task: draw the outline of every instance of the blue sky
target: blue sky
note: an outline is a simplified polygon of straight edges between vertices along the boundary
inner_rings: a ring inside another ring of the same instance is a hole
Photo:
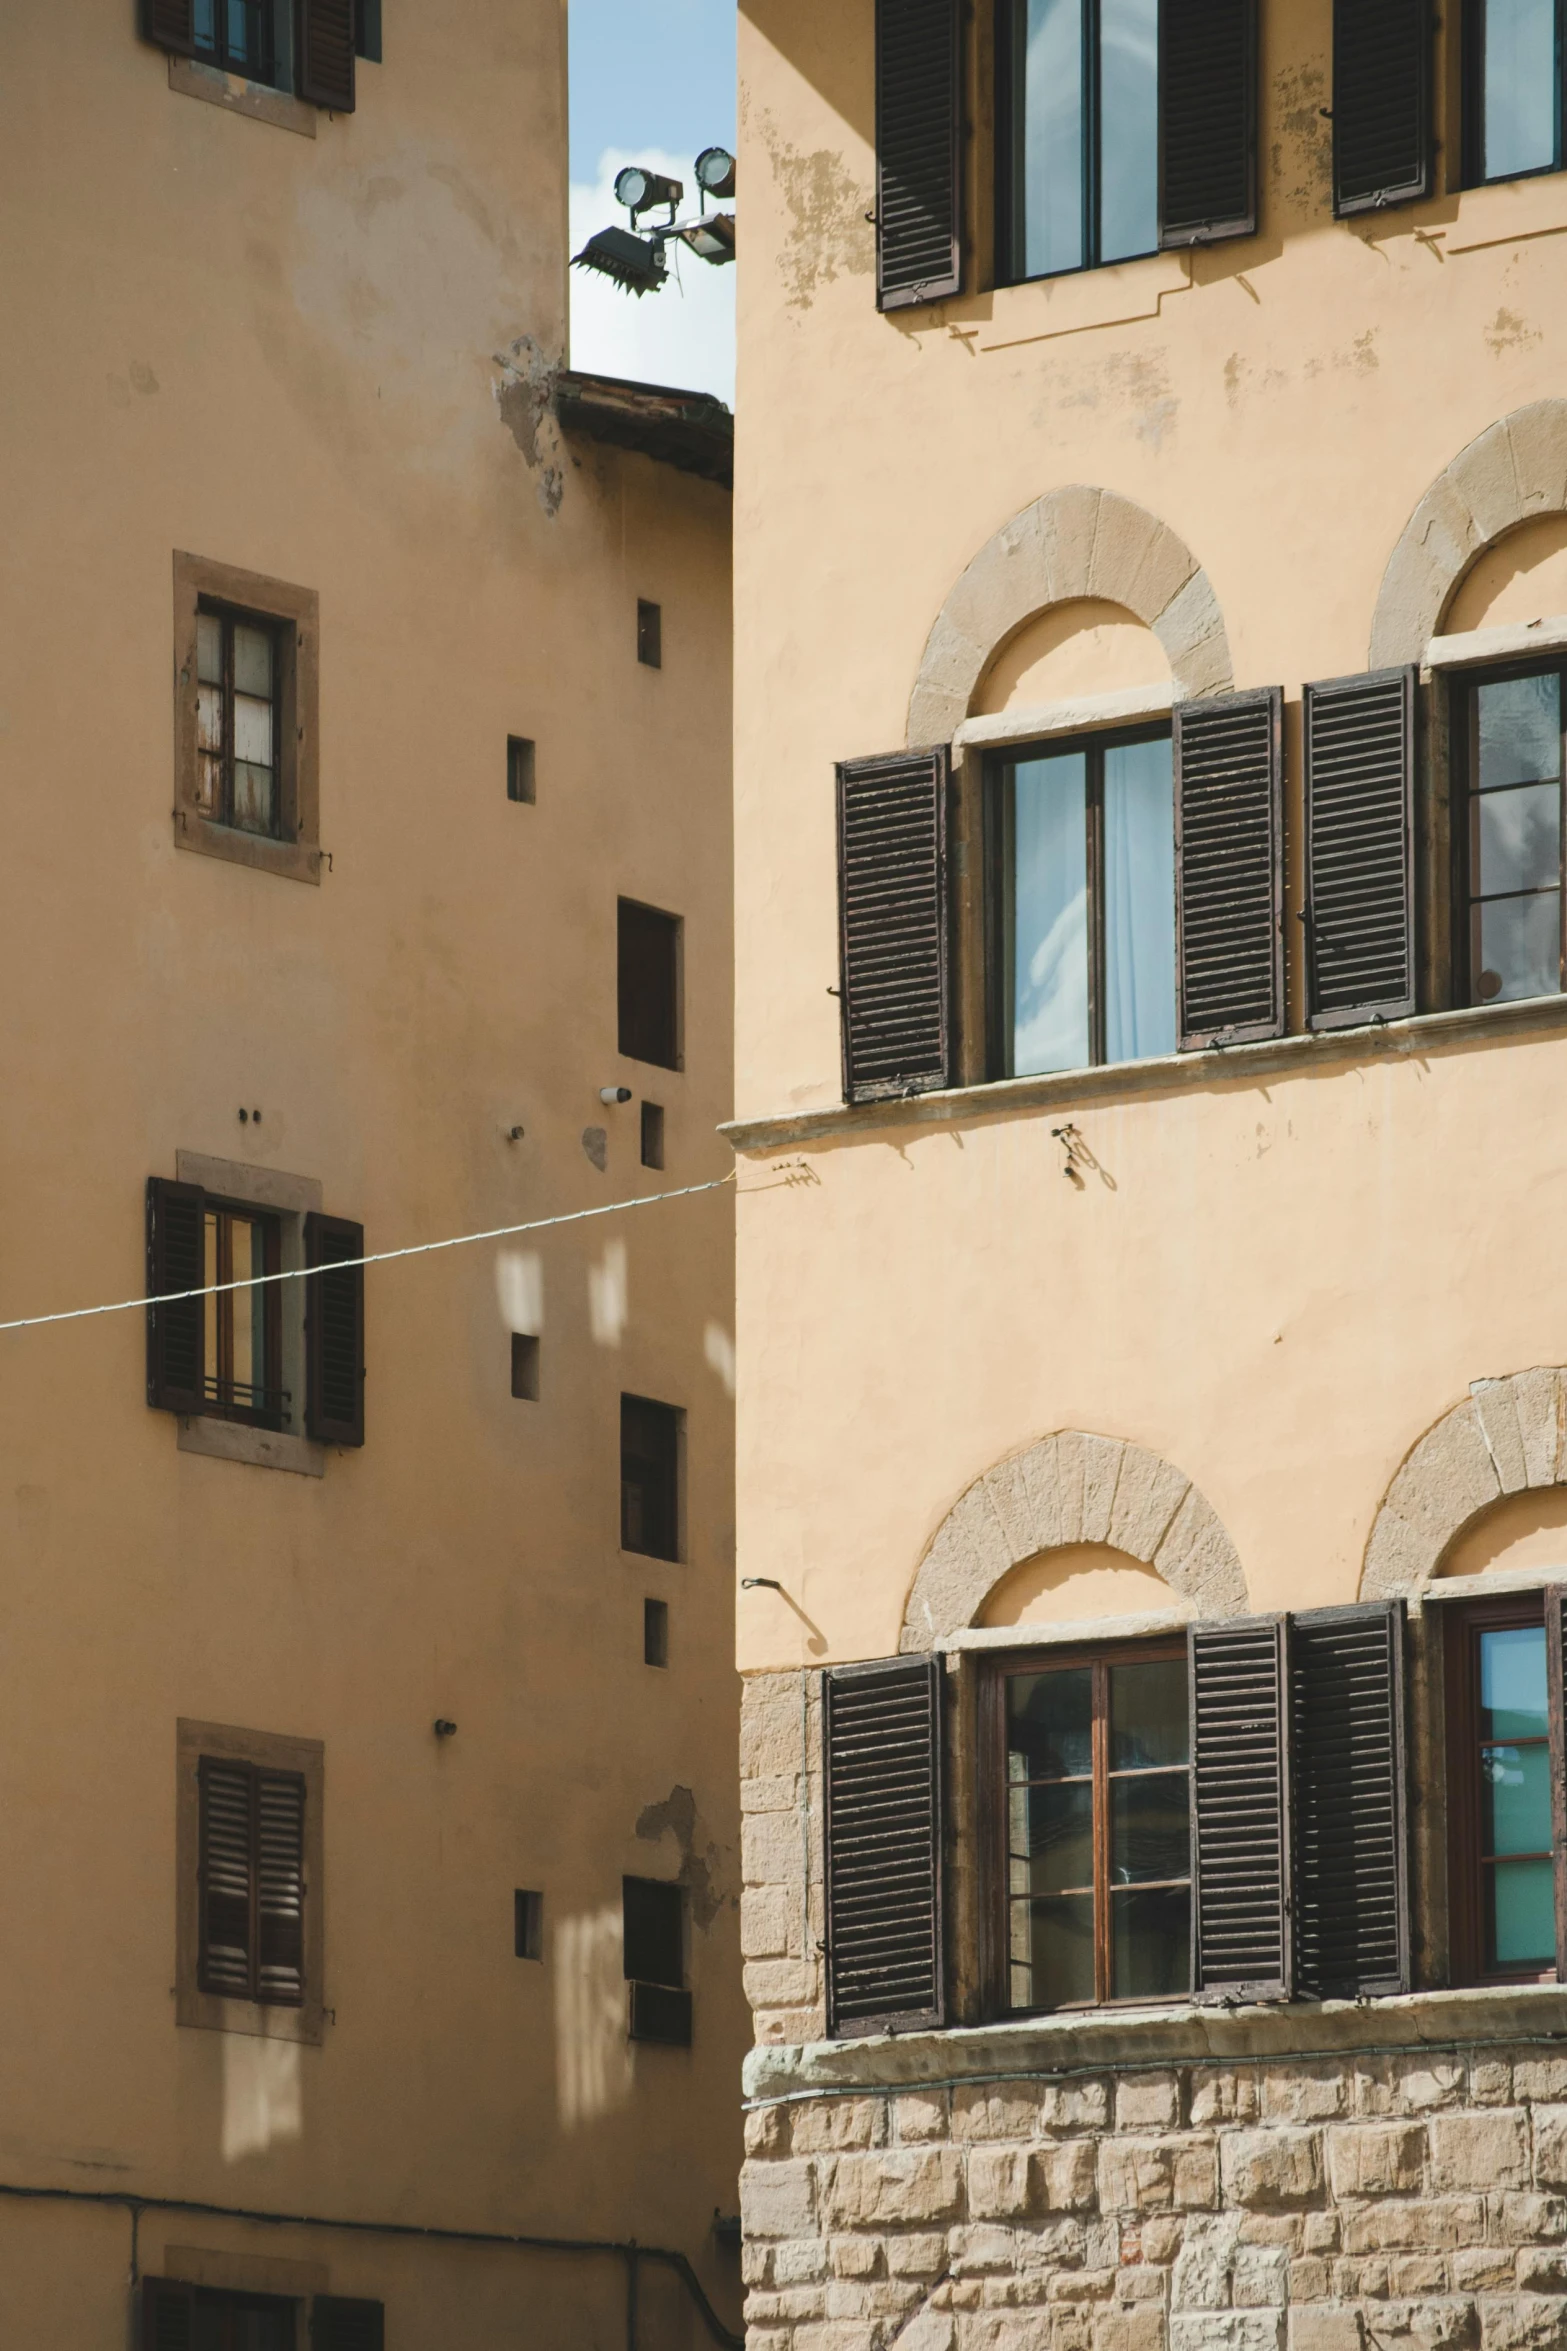
[[[594,228],[625,219],[611,196],[614,170],[635,159],[682,178],[687,188],[686,210],[695,208],[692,160],[704,145],[734,146],[736,0],[570,0],[570,115],[573,251]],[[637,299],[582,271],[572,271],[571,359],[579,368],[733,396],[733,268],[715,268],[686,253],[679,258],[678,276],[656,294]]]

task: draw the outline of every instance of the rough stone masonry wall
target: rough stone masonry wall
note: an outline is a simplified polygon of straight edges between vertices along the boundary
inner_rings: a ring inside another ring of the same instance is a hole
[[[749,2351],[1060,2351],[1533,2351],[1567,2344],[1567,2057],[1520,2043],[1453,2051],[1187,2064],[1156,2070],[876,2091],[759,2105],[748,2114],[743,2196]],[[1367,2043],[1376,2038],[1374,2006],[1362,2012]]]

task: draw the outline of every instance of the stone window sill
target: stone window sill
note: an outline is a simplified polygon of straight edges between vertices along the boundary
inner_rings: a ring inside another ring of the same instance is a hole
[[[308,842],[276,840],[221,824],[183,807],[176,812],[175,846],[319,886],[325,852]]]
[[[1198,1051],[1040,1076],[1010,1079],[856,1105],[839,1104],[726,1124],[719,1129],[737,1153],[768,1152],[794,1145],[898,1128],[951,1125],[1021,1112],[1069,1110],[1084,1104],[1200,1091],[1238,1081],[1249,1085],[1272,1076],[1311,1075],[1326,1069],[1388,1058],[1415,1058],[1491,1045],[1515,1037],[1567,1034],[1567,995],[1418,1015],[1407,1020]]]
[[[1423,1992],[1368,2001],[1303,2002],[1234,2008],[1190,2004],[1094,2017],[1082,2013],[849,2041],[754,2046],[744,2062],[744,2096],[751,2105],[842,2091],[945,2086],[979,2081],[1288,2057],[1298,2060],[1448,2048],[1489,2042],[1567,2040],[1567,1987],[1548,1984]]]
[[[286,92],[230,74],[192,58],[169,55],[168,80],[171,90],[314,140],[317,136],[317,109]]]
[[[182,1418],[178,1425],[178,1450],[187,1453],[321,1478],[324,1474],[325,1448],[298,1434],[261,1428],[252,1424],[205,1417]]]

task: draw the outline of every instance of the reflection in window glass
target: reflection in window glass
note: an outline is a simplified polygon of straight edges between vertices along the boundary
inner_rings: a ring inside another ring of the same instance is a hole
[[[1026,0],[1026,11],[1019,11],[1025,39],[1022,64],[1023,230],[1020,275],[1033,276],[1080,268],[1084,263],[1083,80],[1082,0]]]
[[[1173,791],[1171,743],[1166,739],[1116,746],[1104,753],[1103,807],[1104,811],[1105,1059],[1110,1063],[1174,1052],[1176,1043]]]
[[[1149,253],[1158,245],[1158,0],[1100,0],[1100,254],[1103,263]]]
[[[1479,1004],[1557,993],[1562,987],[1562,741],[1561,672],[1554,670],[1480,683],[1473,690],[1472,765],[1474,784],[1469,803],[1469,841],[1471,999]]]
[[[197,722],[198,798],[201,809],[215,821],[261,835],[275,836],[279,829],[278,750],[278,634],[277,625],[218,610],[199,610],[197,617]]]
[[[1483,178],[1498,179],[1556,167],[1560,152],[1560,82],[1558,0],[1484,0],[1481,76],[1482,80]]]
[[[1158,247],[1158,0],[1006,0],[1002,52],[1008,88],[1003,108],[1006,233],[1013,276],[1028,278],[1149,254]]]
[[[1484,1965],[1486,1973],[1537,1970],[1553,1965],[1556,1953],[1545,1629],[1541,1625],[1482,1631],[1479,1637],[1480,1818]]]
[[[1020,763],[1014,770],[1012,936],[1012,1070],[1017,1076],[1080,1066],[1089,1060],[1086,762],[1080,753]]]

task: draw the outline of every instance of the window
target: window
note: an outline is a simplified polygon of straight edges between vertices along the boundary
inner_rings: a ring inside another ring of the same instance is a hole
[[[1552,1801],[1550,1674],[1543,1600],[1536,1594],[1452,1613],[1447,1622],[1450,1880],[1449,1902],[1454,1974],[1458,1981],[1543,1980],[1556,1976],[1556,1872]]]
[[[194,0],[194,46],[197,57],[247,79],[269,84],[275,80],[274,0]]]
[[[643,666],[661,668],[661,606],[657,603],[639,599],[637,605],[637,659]]]
[[[1471,0],[1465,12],[1465,178],[1471,183],[1502,180],[1561,168],[1563,97],[1563,0]]]
[[[636,1396],[621,1395],[621,1547],[651,1557],[675,1560],[680,1557],[680,1457],[683,1415],[678,1408]]]
[[[681,1066],[680,975],[682,928],[680,917],[622,897],[617,904],[618,1051],[627,1057],[674,1070]]]
[[[1005,276],[1025,280],[1153,253],[1159,245],[1159,0],[1001,0],[998,31],[1001,226]]]
[[[535,775],[535,744],[532,739],[515,736],[507,736],[507,797],[514,803],[534,804],[536,798]]]
[[[685,1988],[684,1892],[678,1884],[628,1877],[623,1880],[623,1967],[630,1989],[630,2038],[688,2047],[691,2039],[691,1995]]]
[[[177,1858],[180,1890],[176,1964],[176,2018],[182,2024],[255,2031],[298,2040],[319,2040],[322,2020],[321,1806],[323,1750],[319,1742],[183,1721],[178,1726]]]
[[[1457,689],[1461,703],[1459,743],[1467,771],[1467,819],[1462,858],[1469,1002],[1479,1004],[1558,993],[1563,987],[1562,887],[1563,669],[1559,666],[1483,678]]]
[[[293,1401],[281,1383],[281,1283],[254,1289],[224,1289],[226,1285],[277,1272],[281,1264],[280,1219],[229,1203],[208,1201],[204,1213],[205,1281],[211,1288],[203,1303],[206,1317],[204,1390],[207,1410],[217,1416],[281,1428]]]
[[[649,1101],[643,1101],[640,1108],[640,1149],[641,1165],[661,1171],[665,1167],[664,1114],[662,1106]]]
[[[538,1336],[513,1333],[511,1341],[511,1395],[520,1400],[538,1401],[540,1394],[540,1366],[541,1346]]]
[[[514,1894],[514,1948],[516,1958],[532,1961],[543,1961],[543,1922],[544,1900],[542,1892],[534,1890],[517,1890]]]
[[[380,59],[380,0],[272,0],[139,0],[142,37],[171,54],[170,87],[239,106],[254,118],[287,123],[296,98],[319,108],[347,114],[355,108],[355,55]],[[221,84],[205,89],[183,59],[247,83],[243,93],[226,92]],[[258,107],[255,94],[271,88],[290,95]]]
[[[299,2303],[276,2296],[223,2290],[152,2276],[142,2280],[140,2342],[144,2351],[303,2351],[305,2332]],[[318,2294],[310,2302],[308,2336],[311,2351],[384,2351],[384,2305],[379,2302]]]
[[[318,603],[315,593],[184,554],[174,558],[176,689],[174,825],[176,846],[262,868],[288,878],[320,883],[322,860],[318,837],[317,679]]]
[[[994,1074],[1016,1076],[1171,1053],[1176,1044],[1174,823],[1170,735],[1165,732],[1090,739],[1025,752],[996,763],[990,782],[990,984]]]
[[[1117,1651],[1004,1673],[1008,2007],[1013,2012],[1182,1995],[1189,1989],[1191,1964],[1190,1810],[1187,1660],[1183,1649],[1140,1654]]]
[[[644,1600],[643,1622],[644,1628],[644,1662],[650,1667],[667,1668],[669,1663],[669,1610],[667,1602],[651,1597]]]

